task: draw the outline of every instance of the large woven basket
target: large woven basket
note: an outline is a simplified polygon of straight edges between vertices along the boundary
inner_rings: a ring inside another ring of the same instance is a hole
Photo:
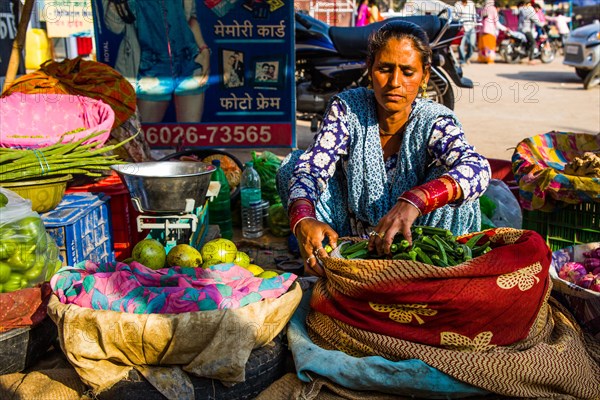
[[[114,112],[110,106],[100,100],[82,96],[63,94],[29,94],[16,92],[0,99],[0,147],[38,148],[54,144],[60,141],[69,142],[81,139],[95,132],[103,132],[90,140],[100,145],[104,144],[109,137],[115,117]]]

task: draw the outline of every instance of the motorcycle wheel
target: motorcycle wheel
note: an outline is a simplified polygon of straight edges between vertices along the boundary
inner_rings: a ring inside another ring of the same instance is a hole
[[[589,90],[595,87],[596,86],[600,85],[600,61],[594,68],[594,69],[589,72],[584,81],[584,88],[585,90]]]
[[[500,49],[500,52],[499,50],[501,56],[505,62],[511,64],[515,64],[520,62],[520,57],[518,52],[514,51],[514,49],[510,47],[505,47]]]
[[[540,57],[542,62],[545,63],[551,63],[555,58],[556,51],[551,46],[547,46],[540,49]]]
[[[453,86],[449,86],[447,91],[443,94],[442,88],[432,79],[430,79],[428,84],[427,91],[428,97],[434,101],[438,103],[442,104],[451,110],[454,110],[455,100],[454,91],[452,87]]]

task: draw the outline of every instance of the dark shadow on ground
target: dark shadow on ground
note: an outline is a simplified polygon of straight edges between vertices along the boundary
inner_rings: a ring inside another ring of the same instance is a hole
[[[518,73],[504,74],[498,74],[499,77],[510,79],[526,81],[545,82],[557,83],[580,84],[582,89],[583,87],[582,80],[575,74],[575,70],[562,72],[563,71],[549,71],[529,70],[521,69]],[[535,68],[535,66],[527,66],[524,68]]]

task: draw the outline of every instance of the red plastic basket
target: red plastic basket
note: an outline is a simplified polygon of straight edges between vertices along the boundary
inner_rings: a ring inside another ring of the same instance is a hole
[[[517,184],[512,171],[512,164],[510,160],[494,159],[489,158],[488,161],[490,164],[493,179],[497,179],[501,180],[506,183],[509,188],[518,201],[518,184]]]
[[[130,194],[125,185],[117,174],[113,172],[113,175],[96,183],[82,186],[69,187],[66,192],[84,192],[103,193],[110,196],[110,209],[115,258],[120,261],[130,257],[133,246],[147,235],[148,232],[138,232],[136,219],[139,214],[133,205]]]

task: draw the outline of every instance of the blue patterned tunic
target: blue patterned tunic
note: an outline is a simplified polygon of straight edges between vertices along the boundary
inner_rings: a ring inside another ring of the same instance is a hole
[[[316,137],[314,144],[304,152],[296,151],[289,155],[283,163],[278,175],[278,185],[283,199],[289,203],[299,198],[308,198],[316,205],[317,218],[329,224],[341,235],[363,235],[389,211],[403,192],[445,174],[451,176],[461,187],[463,194],[460,204],[449,204],[417,219],[416,224],[445,227],[458,234],[479,230],[481,218],[477,199],[485,192],[489,183],[490,175],[489,163],[466,142],[461,126],[453,112],[440,104],[421,99],[413,104],[399,152],[385,161],[381,145],[374,93],[366,88],[358,88],[341,93],[333,98],[325,117],[323,127]]]

